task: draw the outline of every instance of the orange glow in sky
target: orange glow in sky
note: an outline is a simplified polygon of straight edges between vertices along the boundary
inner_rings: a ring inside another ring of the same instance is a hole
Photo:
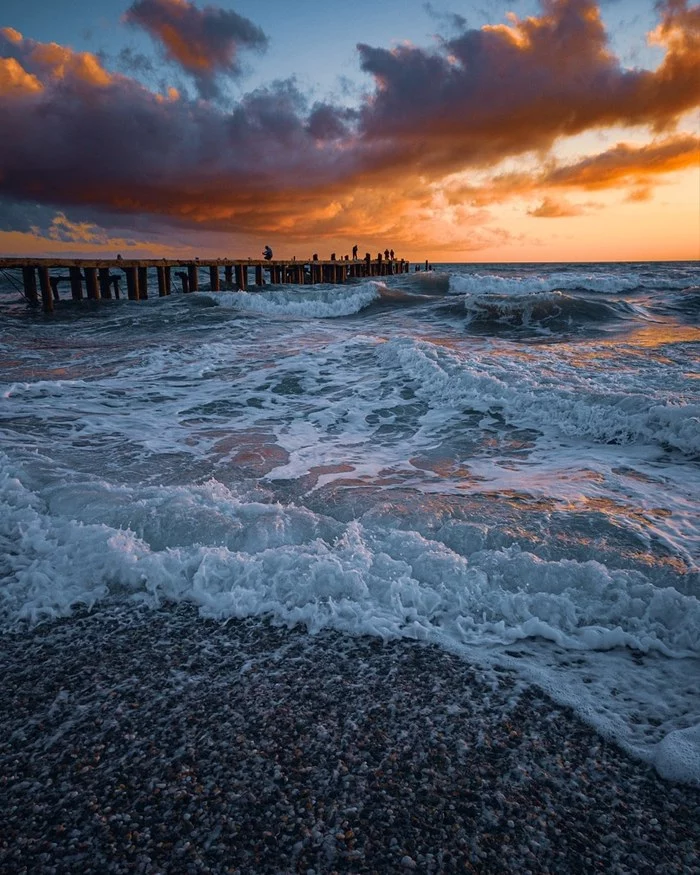
[[[154,55],[101,55],[25,35],[11,22],[0,30],[0,111],[5,122],[0,154],[0,255],[126,253],[157,256],[187,251],[216,256],[248,257],[269,242],[279,257],[345,254],[357,243],[362,254],[390,247],[409,260],[500,262],[509,261],[679,260],[700,258],[700,7],[686,0],[661,0],[646,35],[657,60],[644,66],[627,64],[616,54],[596,0],[551,0],[533,13],[469,29],[464,21],[453,34],[425,49],[405,39],[385,48],[358,43],[355,60],[366,85],[343,98],[311,98],[290,77],[244,91],[242,53],[266,51],[270,39],[261,27],[226,3],[221,7],[180,0],[136,0],[122,9],[120,26],[149,40]]]

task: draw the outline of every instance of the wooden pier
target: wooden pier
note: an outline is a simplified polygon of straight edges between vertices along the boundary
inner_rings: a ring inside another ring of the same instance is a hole
[[[24,294],[29,303],[37,305],[41,302],[44,312],[51,313],[60,298],[62,284],[68,287],[72,301],[120,298],[125,288],[128,299],[135,302],[149,297],[149,271],[155,273],[158,295],[162,297],[172,294],[174,288],[185,293],[198,292],[203,275],[207,290],[215,292],[223,290],[246,291],[250,287],[258,288],[268,284],[339,284],[355,278],[376,277],[409,272],[409,262],[403,259],[385,259],[381,254],[374,260],[367,254],[364,259],[312,260],[305,261],[289,260],[218,259],[212,260],[130,259],[0,258],[0,270],[21,270]]]

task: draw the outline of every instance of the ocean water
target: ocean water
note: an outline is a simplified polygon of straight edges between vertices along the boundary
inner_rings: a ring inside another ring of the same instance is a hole
[[[24,304],[14,274],[0,277],[0,625],[5,635],[19,626],[53,622],[83,605],[94,611],[188,601],[211,618],[267,617],[281,624],[432,642],[483,666],[508,666],[667,777],[700,785],[700,269],[697,263],[638,264],[435,265],[435,270],[338,286],[268,286],[259,291],[182,294],[145,301],[64,302],[50,318]]]

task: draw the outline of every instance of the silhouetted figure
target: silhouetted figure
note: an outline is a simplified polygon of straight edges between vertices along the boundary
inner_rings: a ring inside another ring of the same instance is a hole
[[[312,257],[313,262],[314,261],[318,261],[318,254],[316,253],[314,253]]]
[[[389,253],[389,256],[391,260],[394,260],[395,254],[393,249],[391,249]]]
[[[354,245],[352,249],[352,259],[355,260],[357,259],[358,251],[358,246]]]
[[[331,252],[330,259],[331,261],[335,261],[336,259],[336,254],[334,251],[332,254]]]
[[[269,261],[272,260],[273,256],[273,252],[270,246],[266,245],[263,251],[263,255],[264,259]]]
[[[390,255],[389,250],[387,249],[385,249],[384,253],[384,257],[387,261],[389,259]]]

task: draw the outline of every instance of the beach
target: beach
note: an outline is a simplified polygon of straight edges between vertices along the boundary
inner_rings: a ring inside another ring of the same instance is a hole
[[[698,871],[700,792],[662,780],[650,767],[634,761],[563,708],[510,672],[485,671],[437,648],[418,643],[284,629],[256,619],[223,624],[199,619],[191,607],[152,611],[116,610],[79,616],[3,640],[0,679],[3,713],[0,730],[0,802],[3,812],[0,871],[10,873],[143,873],[520,872],[693,873]]]

